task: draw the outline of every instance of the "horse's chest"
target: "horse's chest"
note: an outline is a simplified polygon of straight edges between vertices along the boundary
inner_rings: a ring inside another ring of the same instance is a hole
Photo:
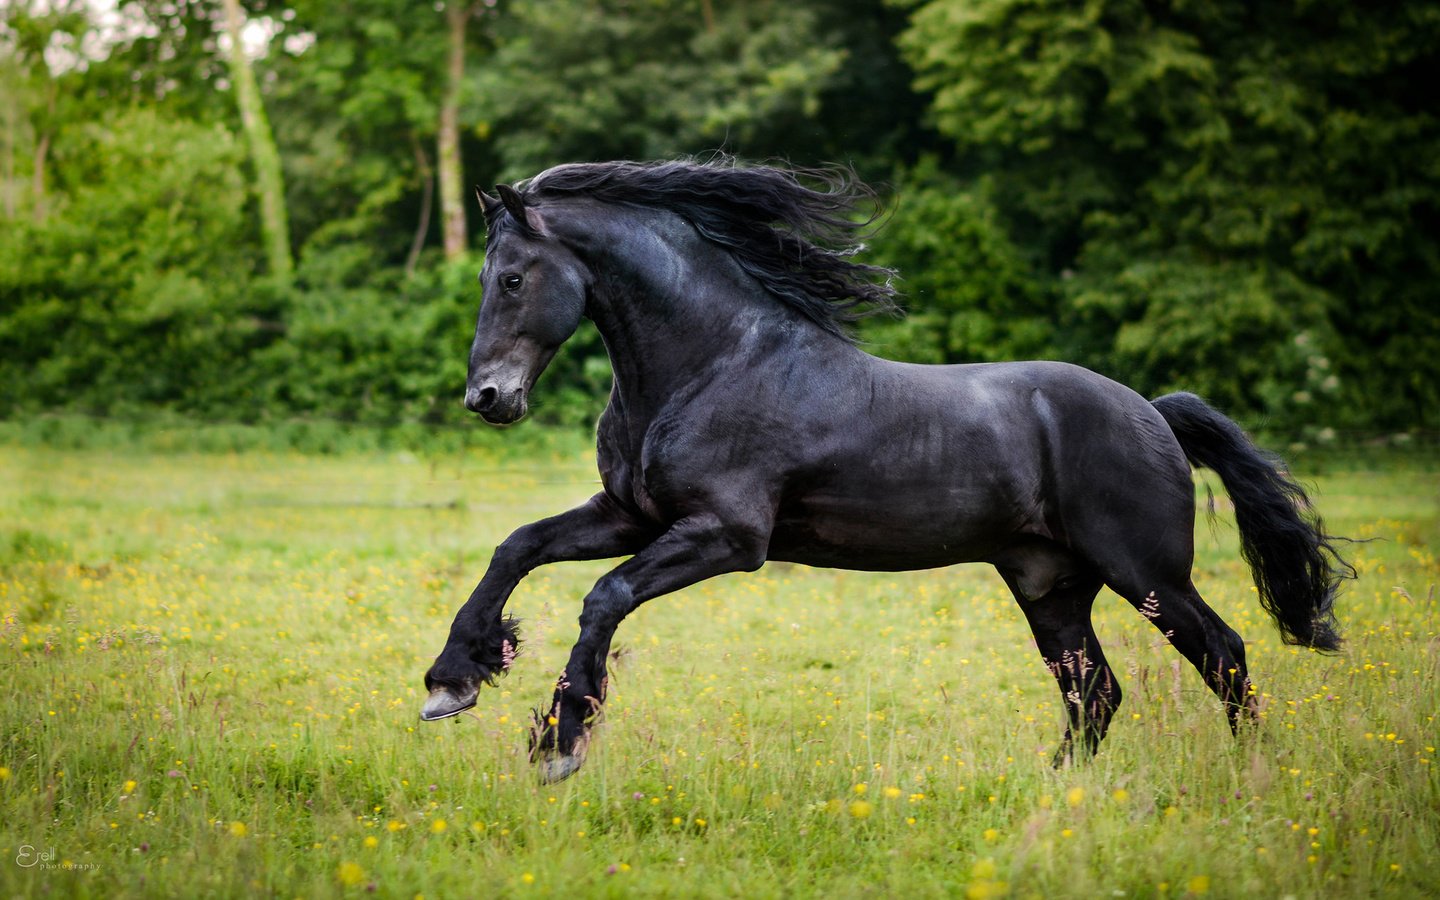
[[[602,484],[607,494],[622,506],[653,522],[660,523],[667,521],[664,513],[647,486],[637,467],[631,463],[629,458],[611,448],[610,453],[602,441],[597,460],[599,466]]]
[[[665,522],[667,518],[659,505],[641,478],[632,478],[630,484],[630,496],[636,509],[648,519],[655,522]]]

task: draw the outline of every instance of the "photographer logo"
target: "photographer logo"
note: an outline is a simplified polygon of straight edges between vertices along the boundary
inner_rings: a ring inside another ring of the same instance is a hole
[[[78,863],[70,860],[57,861],[58,858],[56,848],[38,848],[33,845],[26,844],[19,847],[15,859],[16,865],[27,869],[76,872],[81,871],[92,871],[98,868],[98,864],[91,862]]]
[[[48,848],[40,852],[33,846],[28,844],[20,846],[16,859],[17,865],[27,868],[31,868],[43,863],[48,867],[53,866],[56,856],[55,848]]]

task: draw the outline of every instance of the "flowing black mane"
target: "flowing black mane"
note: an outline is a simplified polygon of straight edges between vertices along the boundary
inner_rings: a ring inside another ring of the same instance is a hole
[[[562,165],[550,169],[519,186],[526,200],[584,195],[604,202],[641,205],[668,210],[685,218],[707,239],[729,250],[739,264],[778,298],[833,334],[848,336],[845,325],[864,316],[897,310],[891,270],[852,259],[865,246],[859,241],[879,213],[858,222],[850,215],[860,203],[874,204],[875,194],[845,169],[805,170],[763,166],[742,166],[724,157],[706,162],[686,160],[651,163],[619,162]],[[817,189],[802,184],[802,178],[821,186]]]

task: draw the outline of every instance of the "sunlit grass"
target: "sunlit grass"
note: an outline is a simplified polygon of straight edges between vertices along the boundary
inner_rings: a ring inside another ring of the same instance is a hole
[[[607,718],[584,771],[562,785],[538,785],[525,755],[528,710],[546,698],[575,634],[579,600],[604,563],[567,564],[537,571],[511,599],[527,640],[514,670],[469,716],[428,726],[417,722],[422,676],[494,545],[514,526],[574,504],[596,489],[592,459],[576,450],[526,460],[460,452],[443,456],[133,455],[0,448],[0,803],[0,884],[7,895],[339,896],[373,890],[384,896],[1062,896],[1416,896],[1440,892],[1440,781],[1435,773],[1440,697],[1436,482],[1434,467],[1334,473],[1317,479],[1320,506],[1335,531],[1376,540],[1349,548],[1361,575],[1341,600],[1346,651],[1328,657],[1284,646],[1259,609],[1227,523],[1199,526],[1198,586],[1245,638],[1265,720],[1258,736],[1234,742],[1215,698],[1140,615],[1108,592],[1097,604],[1097,627],[1127,697],[1100,757],[1081,769],[1049,768],[1062,729],[1059,697],[1002,582],[983,566],[893,576],[770,565],[757,574],[720,578],[647,605],[621,627]]]

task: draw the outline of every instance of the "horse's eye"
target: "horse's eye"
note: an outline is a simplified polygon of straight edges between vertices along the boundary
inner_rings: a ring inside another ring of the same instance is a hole
[[[514,291],[518,289],[524,280],[520,274],[506,274],[501,277],[500,281],[504,290],[509,291]]]

